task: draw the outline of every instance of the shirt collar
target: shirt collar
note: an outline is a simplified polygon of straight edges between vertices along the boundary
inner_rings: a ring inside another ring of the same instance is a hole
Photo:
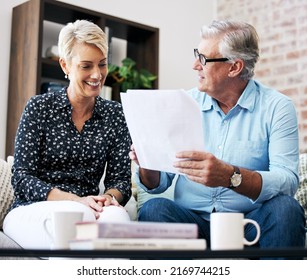
[[[239,99],[236,105],[246,109],[249,111],[253,111],[255,106],[256,95],[258,94],[258,88],[257,84],[254,80],[250,80],[247,85]],[[202,109],[203,111],[207,111],[213,108],[216,110],[220,110],[216,100],[210,96],[206,95],[204,100],[203,103]]]
[[[96,98],[95,106],[94,110],[94,114],[96,114],[100,116],[102,118],[105,111],[106,102],[109,102],[99,96],[97,97]]]
[[[68,107],[72,107],[67,95],[67,86],[59,91],[59,94],[56,95],[56,106],[60,109]],[[95,115],[95,113],[98,114],[101,118],[103,115],[105,104],[105,100],[100,97],[96,97],[94,112]]]
[[[67,87],[65,87],[61,89],[55,97],[56,102],[55,103],[56,105],[59,109],[71,106],[71,105],[68,98],[67,93]]]

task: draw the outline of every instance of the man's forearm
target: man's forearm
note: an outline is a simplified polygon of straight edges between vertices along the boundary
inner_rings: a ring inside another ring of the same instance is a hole
[[[153,189],[157,187],[158,187],[160,180],[160,171],[151,170],[142,168],[139,169],[139,174],[141,183],[147,187],[149,189]]]
[[[261,191],[262,187],[262,178],[260,174],[254,171],[252,171],[245,169],[240,169],[242,176],[242,183],[235,191],[254,200],[256,200],[258,197]]]

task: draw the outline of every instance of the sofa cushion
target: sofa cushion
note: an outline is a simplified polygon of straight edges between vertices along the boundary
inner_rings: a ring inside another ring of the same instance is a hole
[[[172,186],[168,188],[165,192],[158,194],[154,194],[148,193],[139,186],[137,186],[137,206],[138,212],[144,203],[153,198],[159,198],[157,197],[167,198],[171,200],[175,199],[174,198],[174,183]]]
[[[163,193],[155,194],[149,193],[144,190],[138,185],[137,184],[134,178],[135,178],[136,174],[136,169],[134,169],[133,175],[132,177],[137,190],[137,206],[138,212],[144,203],[153,198],[160,198],[158,197],[166,198],[172,200],[174,200],[174,192],[175,186],[178,176],[176,175],[171,186],[164,192]]]
[[[12,161],[12,157],[8,157],[8,161],[7,161],[0,159],[0,229],[2,229],[3,223],[4,218],[12,204],[14,197],[13,189],[11,185],[11,175]]]
[[[21,248],[16,242],[11,239],[1,231],[0,232],[0,248],[14,248],[19,249]]]
[[[300,182],[299,187],[295,195],[295,197],[304,209],[305,213],[306,221],[307,224],[307,153],[303,153],[301,154],[300,155],[300,161],[299,170]]]
[[[0,246],[1,250],[8,249],[23,249],[19,245],[7,236],[0,230]],[[12,257],[4,256],[0,256],[0,260],[37,260],[41,258],[30,257],[32,256],[26,257],[28,256],[23,257],[17,256]]]

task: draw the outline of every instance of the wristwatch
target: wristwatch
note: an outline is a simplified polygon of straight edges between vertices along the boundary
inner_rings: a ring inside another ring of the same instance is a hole
[[[234,170],[234,172],[232,176],[230,178],[230,184],[229,188],[231,189],[235,189],[235,188],[239,187],[242,181],[242,176],[240,172],[240,170],[237,166],[233,166]]]

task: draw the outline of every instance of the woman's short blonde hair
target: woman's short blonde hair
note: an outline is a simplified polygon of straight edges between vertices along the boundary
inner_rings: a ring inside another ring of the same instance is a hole
[[[72,57],[72,53],[73,47],[76,43],[83,43],[95,45],[98,49],[99,48],[106,57],[108,53],[108,45],[106,36],[102,29],[98,26],[92,22],[85,20],[77,20],[68,24],[62,28],[59,34],[58,43],[59,56],[65,60],[70,61]]]

